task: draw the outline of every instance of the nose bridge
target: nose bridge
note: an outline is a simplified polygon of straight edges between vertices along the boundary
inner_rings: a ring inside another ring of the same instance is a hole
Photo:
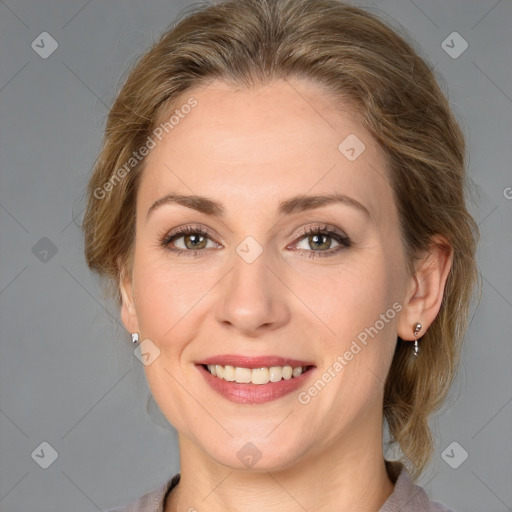
[[[271,258],[254,239],[245,239],[236,249],[232,262],[232,270],[225,283],[217,312],[217,320],[225,324],[229,324],[248,334],[253,334],[262,328],[267,329],[273,329],[283,325],[289,319],[289,312],[284,291],[269,267]]]
[[[268,252],[263,253],[263,247],[259,250],[244,242],[236,248],[236,255],[233,259],[233,269],[231,281],[231,285],[236,287],[236,292],[247,290],[250,294],[264,294],[265,290],[269,291],[269,277],[273,274],[268,270],[269,260],[269,256]]]

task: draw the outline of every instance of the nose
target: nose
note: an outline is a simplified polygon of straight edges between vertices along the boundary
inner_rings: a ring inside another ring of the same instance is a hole
[[[257,337],[280,328],[290,321],[289,297],[290,291],[276,275],[280,275],[274,268],[270,268],[264,252],[250,264],[235,254],[232,270],[223,282],[223,286],[216,311],[216,318],[226,328],[237,331],[247,337]]]

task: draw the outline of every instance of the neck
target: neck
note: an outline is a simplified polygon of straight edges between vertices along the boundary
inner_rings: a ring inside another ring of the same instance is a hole
[[[210,512],[239,510],[242,503],[244,511],[293,512],[300,510],[314,510],[320,512],[336,510],[343,512],[378,512],[395,487],[387,473],[382,451],[382,442],[369,445],[367,436],[360,435],[358,439],[351,439],[350,443],[338,443],[320,453],[301,458],[300,462],[286,469],[255,472],[234,470],[219,464],[208,457],[189,440],[180,438],[181,474],[180,482],[167,498],[165,512],[209,510]]]

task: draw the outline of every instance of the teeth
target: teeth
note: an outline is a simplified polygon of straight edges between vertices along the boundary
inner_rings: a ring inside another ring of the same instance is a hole
[[[228,365],[224,367],[224,380],[229,381],[234,381],[235,379],[235,368],[232,366],[228,366]]]
[[[270,367],[269,372],[269,380],[272,382],[276,382],[281,380],[282,378],[282,368],[280,367]]]
[[[247,368],[236,367],[235,370],[235,382],[240,383],[250,383],[252,378],[252,370]]]
[[[288,366],[280,367],[276,366],[268,368],[258,368],[252,369],[239,367],[216,365],[207,365],[209,372],[218,378],[222,378],[227,381],[241,383],[264,384],[271,382],[277,382],[283,379],[288,380],[292,378],[299,377],[305,370],[305,368]]]

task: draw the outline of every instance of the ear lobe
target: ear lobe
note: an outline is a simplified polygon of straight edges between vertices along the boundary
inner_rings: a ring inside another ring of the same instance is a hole
[[[405,304],[398,325],[398,336],[403,340],[413,341],[415,339],[414,332],[414,325],[418,322],[423,326],[416,337],[423,336],[436,317],[440,309],[445,289],[446,282],[452,265],[453,257],[453,246],[443,237],[439,235],[433,238],[429,251],[416,263],[415,274],[409,278],[410,290],[405,299]]]
[[[138,322],[133,301],[132,284],[132,280],[126,271],[126,267],[122,267],[119,277],[119,286],[122,299],[121,312],[121,318],[124,325],[130,333],[139,331]]]

